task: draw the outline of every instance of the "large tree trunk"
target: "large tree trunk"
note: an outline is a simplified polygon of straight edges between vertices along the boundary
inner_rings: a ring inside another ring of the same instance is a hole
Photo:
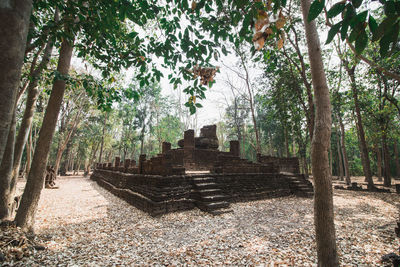
[[[16,105],[14,105],[12,119],[6,146],[3,158],[0,165],[0,175],[1,179],[0,180],[0,220],[12,219],[13,215],[13,206],[14,198],[13,200],[14,194],[10,191],[11,185],[11,176],[12,168],[14,157],[14,146],[16,126],[16,118],[15,113],[16,109]]]
[[[36,147],[30,172],[28,176],[26,186],[21,201],[16,218],[17,225],[26,230],[30,230],[33,229],[35,215],[40,195],[44,182],[44,176],[50,147],[54,133],[66,85],[65,80],[57,79],[53,82],[53,86],[47,107],[44,116]],[[63,76],[68,75],[73,49],[72,45],[73,44],[64,39],[61,45],[57,71]]]
[[[348,159],[347,152],[345,145],[345,131],[343,122],[341,117],[340,114],[338,115],[341,134],[341,148],[343,156],[344,169],[345,173],[346,180],[346,184],[350,185],[351,181],[350,175],[350,171]]]
[[[329,153],[328,151],[329,160],[329,166],[330,176],[332,176],[333,172],[333,159],[332,150],[332,146],[330,143],[329,148]]]
[[[385,132],[383,135],[382,133],[382,145],[383,151],[384,169],[384,173],[383,171],[384,177],[384,186],[388,186],[387,187],[391,186],[391,182],[390,163],[390,155],[387,143],[387,137]]]
[[[353,94],[354,103],[355,107],[355,111],[357,122],[358,128],[357,126],[360,142],[360,146],[362,163],[364,175],[370,189],[374,188],[374,184],[371,171],[370,165],[370,161],[366,142],[365,138],[365,134],[362,120],[361,113],[359,105],[358,92],[354,74],[356,65],[350,69],[346,61],[344,65],[351,81],[351,86]]]
[[[320,44],[315,22],[308,22],[307,20],[310,4],[310,0],[301,0],[301,4],[308,48],[311,70],[315,101],[316,112],[314,130],[311,149],[312,165],[312,169],[314,180],[315,193],[314,198],[314,218],[316,237],[318,262],[318,266],[339,266],[336,244],[334,219],[333,202],[332,181],[329,172],[329,166],[328,151],[330,143],[331,127],[331,113],[330,96],[323,65]]]
[[[400,168],[399,155],[397,145],[397,141],[398,140],[394,139],[394,152],[395,156],[396,172],[396,177],[399,178],[400,178]]]
[[[0,123],[0,162],[1,164],[11,126],[14,107],[19,84],[25,51],[31,11],[32,7],[32,0],[2,0],[0,3],[0,58]]]

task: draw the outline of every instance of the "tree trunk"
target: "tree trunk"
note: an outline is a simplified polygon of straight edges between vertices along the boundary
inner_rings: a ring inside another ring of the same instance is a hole
[[[2,161],[3,155],[6,148],[7,141],[12,122],[13,111],[18,90],[25,51],[26,44],[32,5],[32,0],[20,0],[18,1],[4,0],[0,2],[0,52],[0,127],[0,164]]]
[[[351,183],[350,171],[348,159],[347,155],[347,151],[345,145],[345,131],[343,122],[341,117],[340,114],[338,115],[341,134],[341,148],[343,156],[344,169],[345,173],[346,180],[346,184],[350,185]]]
[[[382,182],[382,156],[381,149],[377,144],[376,148],[377,160],[377,173],[378,181],[381,182]]]
[[[70,159],[68,166],[68,172],[72,172],[73,170],[74,164],[75,164],[74,160],[75,162],[74,152],[71,152]]]
[[[12,118],[11,125],[3,158],[0,165],[0,216],[0,220],[12,219],[13,213],[14,192],[11,191],[12,185],[11,176],[12,168],[14,157],[14,146],[16,126],[16,118],[15,113],[16,109],[16,105],[14,105]]]
[[[28,176],[26,186],[21,201],[16,218],[17,225],[26,230],[33,230],[34,219],[40,195],[44,182],[44,177],[48,156],[58,117],[65,90],[66,84],[65,80],[59,80],[55,79],[47,107],[44,116],[36,147],[30,172]],[[69,71],[73,48],[71,43],[64,39],[61,45],[58,65],[56,70],[63,76],[67,76]]]
[[[396,172],[396,177],[399,178],[400,178],[400,168],[399,155],[397,145],[397,141],[398,140],[394,139],[394,152],[395,156]]]
[[[320,44],[315,22],[308,22],[307,18],[310,7],[310,0],[301,0],[301,5],[306,34],[311,70],[315,101],[316,112],[311,151],[312,163],[312,169],[314,180],[315,193],[314,198],[314,218],[316,237],[318,262],[318,266],[339,266],[336,244],[334,219],[333,202],[332,181],[329,172],[329,166],[328,151],[330,143],[331,127],[331,113],[330,96],[323,65]]]
[[[39,78],[43,71],[46,67],[50,59],[53,48],[53,42],[49,40],[44,51],[41,63],[39,65],[32,73],[31,80],[27,88],[28,92],[25,109],[21,123],[15,143],[14,155],[14,159],[13,164],[11,175],[11,187],[10,191],[14,193],[16,190],[16,181],[18,177],[23,151],[29,135],[34,113],[35,109],[36,101],[39,94],[39,90],[37,87]]]
[[[344,180],[343,173],[343,167],[342,158],[340,142],[340,135],[341,135],[339,131],[338,127],[336,127],[337,138],[337,148],[338,160],[338,164],[339,178],[342,182]]]
[[[357,87],[355,79],[354,71],[356,66],[350,69],[346,61],[344,65],[351,81],[351,86],[353,94],[354,103],[357,122],[358,128],[357,126],[360,142],[361,158],[362,160],[363,170],[365,178],[368,183],[368,188],[374,188],[374,184],[371,173],[370,162],[365,136],[359,103]]]
[[[330,143],[329,148],[329,153],[328,151],[329,160],[329,166],[330,176],[332,176],[333,172],[333,159],[332,150],[332,146]]]
[[[386,133],[383,133],[382,136],[382,143],[383,153],[384,169],[384,173],[383,171],[384,177],[384,186],[390,187],[391,186],[391,182],[390,163],[390,155],[387,143],[387,138]]]
[[[28,139],[26,149],[26,156],[25,173],[25,177],[27,177],[29,175],[31,163],[32,151],[32,128],[31,126]]]

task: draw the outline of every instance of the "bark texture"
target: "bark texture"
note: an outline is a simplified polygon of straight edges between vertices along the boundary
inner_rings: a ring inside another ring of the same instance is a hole
[[[44,181],[44,176],[50,147],[54,133],[58,116],[63,98],[66,85],[65,80],[58,79],[54,81],[53,86],[47,107],[44,116],[41,130],[40,131],[32,162],[33,162],[27,180],[26,186],[21,200],[21,204],[16,217],[17,225],[26,230],[32,230],[34,222],[34,218]],[[73,49],[72,45],[73,44],[64,39],[61,45],[57,71],[63,76],[68,75]]]
[[[17,91],[20,80],[21,72],[25,50],[30,17],[32,6],[32,0],[4,0],[0,2],[0,60],[0,123],[0,162],[2,161],[3,155],[5,150],[10,128]]]
[[[334,219],[333,204],[332,181],[329,172],[329,164],[328,151],[330,143],[331,129],[331,111],[330,96],[323,65],[320,44],[315,22],[308,22],[307,20],[310,4],[310,0],[301,0],[301,5],[306,33],[307,44],[309,53],[316,112],[314,130],[312,142],[311,154],[315,193],[314,198],[314,218],[316,234],[318,266],[339,266],[336,244]]]
[[[13,208],[14,198],[13,200],[14,194],[10,191],[11,185],[11,176],[12,168],[14,157],[14,145],[16,126],[16,120],[15,111],[16,105],[14,105],[13,111],[14,115],[12,117],[11,125],[3,158],[0,165],[0,216],[0,220],[10,220],[14,215],[14,206]]]

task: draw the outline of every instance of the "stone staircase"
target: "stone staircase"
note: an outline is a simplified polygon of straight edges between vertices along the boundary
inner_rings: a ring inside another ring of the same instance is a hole
[[[289,187],[292,193],[297,196],[301,197],[312,198],[314,195],[314,189],[312,184],[309,180],[305,179],[303,174],[281,173],[285,176],[289,183]]]
[[[193,178],[194,188],[193,197],[195,201],[195,205],[200,209],[204,211],[212,214],[217,215],[234,211],[230,208],[230,204],[228,200],[228,196],[224,195],[219,185],[215,182],[215,178],[210,176],[206,176],[204,177],[199,177]]]

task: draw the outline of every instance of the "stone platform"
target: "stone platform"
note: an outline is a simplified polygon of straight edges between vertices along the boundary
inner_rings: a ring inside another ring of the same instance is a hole
[[[123,164],[118,156],[113,164],[109,163],[98,164],[91,177],[100,185],[131,204],[153,216],[161,215],[166,213],[190,209],[197,207],[204,211],[216,214],[231,212],[230,203],[293,195],[305,197],[313,197],[313,185],[299,173],[299,162],[297,158],[280,158],[258,155],[258,162],[253,162],[240,158],[239,153],[240,149],[238,141],[230,141],[230,152],[220,152],[216,147],[218,140],[216,136],[216,127],[211,125],[202,129],[200,138],[195,138],[193,130],[185,131],[183,140],[179,141],[179,149],[171,149],[171,143],[163,143],[162,153],[148,160],[145,155],[140,155],[138,164],[133,160],[125,159]]]

